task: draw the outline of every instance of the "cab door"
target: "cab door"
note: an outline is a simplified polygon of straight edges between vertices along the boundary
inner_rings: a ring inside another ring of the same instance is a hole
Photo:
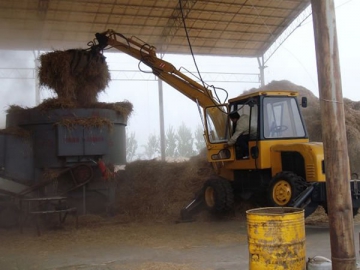
[[[232,161],[235,159],[234,150],[233,148],[224,148],[224,146],[227,142],[229,138],[230,134],[230,130],[231,126],[228,117],[228,106],[224,104],[216,106],[212,106],[204,108],[205,122],[205,139],[208,152],[207,153],[208,161],[211,162],[228,161]]]
[[[236,147],[232,146],[233,147],[224,148],[224,146],[228,141],[232,135],[233,125],[228,116],[229,112],[238,112],[240,116],[246,115],[249,122],[246,133],[249,134],[249,140],[248,145],[249,151],[255,144],[259,137],[258,132],[259,119],[258,114],[258,99],[253,97],[250,98],[233,102],[228,106],[224,105],[205,108],[206,130],[206,136],[208,151],[208,158],[209,162],[226,161],[232,161],[237,160],[236,155]],[[249,154],[251,158],[258,158],[249,153]],[[221,124],[219,124],[219,119],[221,119]]]

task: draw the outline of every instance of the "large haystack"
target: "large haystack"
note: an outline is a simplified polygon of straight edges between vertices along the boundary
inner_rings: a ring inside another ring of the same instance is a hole
[[[43,54],[39,57],[40,65],[38,72],[38,78],[41,86],[45,86],[52,90],[57,94],[56,98],[45,99],[41,104],[33,108],[25,108],[15,105],[10,105],[6,113],[22,110],[39,110],[45,113],[50,110],[57,109],[95,108],[102,109],[109,109],[115,111],[126,120],[128,119],[133,110],[133,105],[128,101],[110,103],[98,102],[97,98],[99,93],[103,91],[107,87],[110,80],[110,73],[104,55],[90,51],[71,49],[73,50],[59,51],[59,50]]]
[[[42,54],[39,59],[41,65],[39,69],[38,75],[41,86],[46,86],[55,91],[59,99],[68,100],[77,103],[79,107],[88,106],[96,102],[98,94],[106,88],[110,80],[110,75],[107,64],[104,57],[100,54],[96,54],[82,50],[67,50],[65,51],[58,51]]]
[[[34,108],[45,112],[54,109],[94,108],[105,109],[110,109],[115,111],[119,114],[123,116],[126,121],[133,110],[133,105],[128,101],[112,103],[105,103],[97,101],[98,94],[103,91],[107,87],[110,80],[110,73],[104,56],[100,54],[88,51],[72,49],[64,51],[55,51],[43,54],[39,57],[40,67],[38,72],[38,76],[41,86],[45,86],[51,89],[57,94],[57,98],[52,98],[44,100],[41,104]],[[11,106],[8,111],[22,109],[17,106]]]

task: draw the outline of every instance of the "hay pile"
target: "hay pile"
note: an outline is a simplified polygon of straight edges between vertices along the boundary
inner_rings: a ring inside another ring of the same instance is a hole
[[[98,95],[107,87],[110,80],[110,73],[104,56],[100,54],[96,54],[89,51],[72,49],[64,51],[55,51],[43,54],[39,57],[40,65],[38,72],[38,78],[41,86],[46,87],[54,91],[57,97],[46,99],[40,104],[33,108],[25,108],[15,105],[10,105],[6,112],[8,113],[23,110],[38,110],[44,112],[54,109],[65,109],[88,108],[108,109],[112,110],[123,116],[127,120],[133,110],[133,105],[128,101],[112,103],[97,102]]]
[[[41,86],[45,86],[54,90],[58,97],[46,100],[36,108],[43,111],[60,108],[62,109],[83,108],[89,108],[110,109],[115,111],[127,119],[133,110],[133,105],[128,101],[113,103],[97,102],[98,94],[106,89],[110,80],[110,73],[105,58],[102,54],[76,49],[64,51],[56,51],[44,54],[40,56],[39,60],[41,64],[38,72],[38,76]]]
[[[154,160],[139,160],[128,164],[125,171],[118,175],[118,188],[116,208],[115,212],[124,220],[131,221],[170,221],[172,222],[180,217],[180,210],[188,204],[193,199],[196,192],[201,188],[203,184],[213,172],[211,165],[206,159],[205,155],[203,154],[192,158],[188,161],[178,163]]]
[[[104,57],[101,54],[95,55],[93,53],[82,50],[68,50],[64,51],[56,51],[40,55],[39,60],[41,64],[38,74],[40,85],[48,87],[54,90],[60,99],[67,100],[74,102],[80,107],[83,106],[88,106],[96,102],[98,94],[106,88],[110,80],[110,75],[107,64]]]
[[[214,173],[212,165],[207,161],[206,154],[206,149],[200,155],[192,157],[190,160],[179,162],[170,162],[155,160],[140,160],[130,163],[126,166],[126,170],[117,175],[118,186],[117,191],[117,201],[115,206],[116,220],[121,220],[121,222],[144,222],[148,221],[155,222],[173,222],[180,219],[180,211],[192,201],[195,195],[203,186],[203,185]],[[235,211],[226,216],[215,216],[206,211],[202,211],[196,215],[196,221],[207,221],[217,219],[228,219],[245,220],[246,216],[245,211],[254,208],[253,202],[235,201],[234,210]]]

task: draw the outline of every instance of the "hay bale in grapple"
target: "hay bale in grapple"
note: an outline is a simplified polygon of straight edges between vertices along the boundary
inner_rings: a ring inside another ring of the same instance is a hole
[[[58,51],[42,54],[39,59],[41,63],[38,74],[40,86],[47,86],[55,91],[59,98],[72,101],[78,104],[78,107],[88,106],[96,102],[98,94],[106,88],[110,80],[110,75],[106,61],[104,56],[90,51],[80,50],[74,50]]]

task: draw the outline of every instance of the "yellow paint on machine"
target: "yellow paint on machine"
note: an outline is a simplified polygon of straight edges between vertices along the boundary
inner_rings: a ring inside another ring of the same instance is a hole
[[[271,270],[283,270],[287,269],[296,270],[305,270],[306,266],[305,257],[306,253],[305,248],[305,232],[304,211],[303,209],[288,207],[270,207],[266,208],[257,208],[246,211],[247,219],[248,245],[249,253],[249,270],[260,270],[264,269]]]

